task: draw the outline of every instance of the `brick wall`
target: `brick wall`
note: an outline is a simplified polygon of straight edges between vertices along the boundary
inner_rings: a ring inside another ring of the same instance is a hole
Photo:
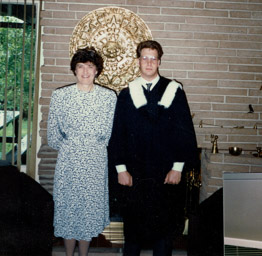
[[[69,41],[74,28],[82,17],[94,9],[109,6],[117,6],[131,10],[140,16],[150,28],[154,39],[162,43],[164,54],[160,70],[161,74],[170,78],[174,78],[183,83],[191,109],[199,146],[208,152],[212,146],[210,139],[211,134],[218,135],[218,147],[223,156],[215,163],[225,165],[224,156],[228,157],[227,164],[234,163],[235,159],[245,159],[240,161],[242,165],[255,161],[255,165],[262,171],[260,167],[262,163],[249,154],[262,144],[262,18],[262,2],[258,0],[179,1],[175,0],[112,0],[109,5],[107,0],[88,1],[82,0],[45,0],[43,4],[43,9],[41,13],[42,37],[42,53],[40,111],[42,115],[40,122],[40,132],[41,142],[38,155],[40,161],[39,166],[40,183],[44,185],[48,190],[52,191],[53,176],[56,157],[56,153],[47,146],[46,135],[48,108],[52,91],[58,87],[74,81],[74,77],[69,69]],[[227,156],[228,146],[242,146],[244,155],[233,159]],[[249,103],[253,108],[255,113],[249,113]],[[221,186],[221,180],[215,186],[211,184],[215,188]],[[250,156],[248,161],[246,155]],[[253,171],[249,167],[248,171]]]

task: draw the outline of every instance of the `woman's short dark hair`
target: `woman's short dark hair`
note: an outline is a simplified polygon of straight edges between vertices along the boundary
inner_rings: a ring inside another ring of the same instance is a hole
[[[140,58],[142,49],[147,48],[153,49],[157,50],[158,54],[158,58],[160,61],[163,54],[163,50],[161,46],[157,41],[152,40],[148,40],[146,41],[140,42],[137,47],[136,54],[137,52],[137,58]]]
[[[83,49],[78,49],[73,56],[70,64],[72,72],[76,75],[75,71],[76,69],[76,65],[79,63],[84,63],[89,62],[93,63],[96,67],[97,71],[96,77],[98,77],[101,73],[103,69],[103,59],[100,54],[96,51],[94,47],[87,47]]]

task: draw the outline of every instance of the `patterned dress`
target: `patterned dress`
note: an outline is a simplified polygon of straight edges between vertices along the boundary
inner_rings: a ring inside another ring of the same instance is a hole
[[[112,91],[96,84],[93,91],[89,93],[77,90],[76,84],[60,88],[54,91],[51,100],[48,121],[48,129],[47,133],[48,141],[48,145],[59,151],[55,171],[53,196],[55,204],[54,224],[55,232],[55,236],[67,239],[85,240],[90,241],[93,237],[97,237],[109,223],[108,172],[107,161],[107,147],[111,132],[116,100],[116,94]]]

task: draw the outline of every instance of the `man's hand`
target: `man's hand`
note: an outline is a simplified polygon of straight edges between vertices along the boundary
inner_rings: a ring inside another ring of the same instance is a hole
[[[133,184],[132,177],[128,171],[126,171],[118,173],[118,183],[125,186],[130,186],[130,188]]]
[[[165,179],[164,184],[179,184],[181,180],[181,172],[179,171],[178,171],[173,170],[169,171]]]

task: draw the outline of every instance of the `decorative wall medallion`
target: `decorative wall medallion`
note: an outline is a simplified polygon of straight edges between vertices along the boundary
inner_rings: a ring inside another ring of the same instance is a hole
[[[152,38],[151,32],[142,19],[134,13],[127,9],[116,7],[106,7],[97,9],[89,13],[83,17],[74,29],[70,41],[70,59],[78,48],[84,48],[88,46],[94,46],[100,53],[104,60],[104,69],[97,80],[97,82],[103,86],[108,87],[118,92],[125,87],[126,87],[129,82],[139,75],[139,69],[136,60],[136,47],[141,41],[153,39]]]

